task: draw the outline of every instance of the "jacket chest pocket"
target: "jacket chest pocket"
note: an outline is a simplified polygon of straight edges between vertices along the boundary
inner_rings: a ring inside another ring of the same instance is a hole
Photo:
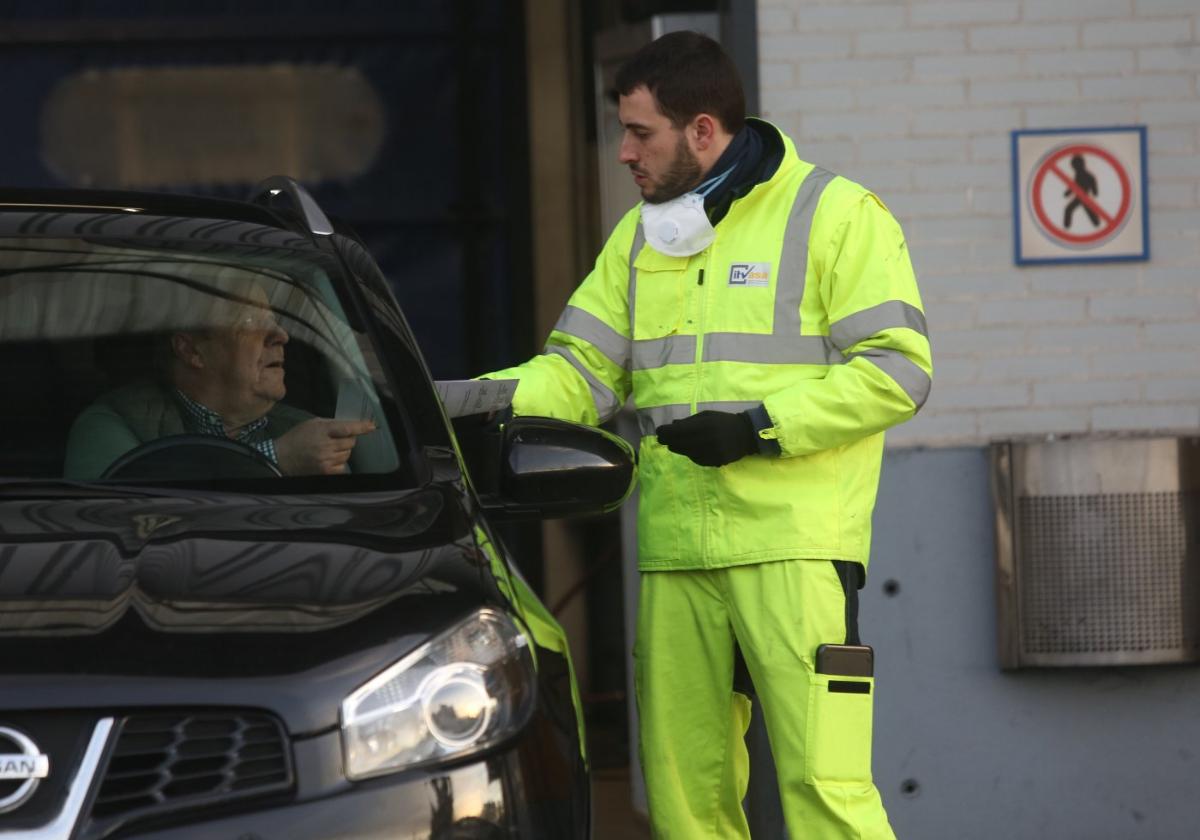
[[[743,332],[763,334],[772,334],[775,325],[776,291],[773,286],[746,286],[731,284],[722,276],[712,278],[715,286],[708,310],[708,329],[719,332]]]
[[[678,332],[684,319],[687,305],[686,290],[688,259],[663,255],[647,246],[636,256],[634,264],[636,274],[631,304],[632,333],[634,339],[646,339],[663,337]]]

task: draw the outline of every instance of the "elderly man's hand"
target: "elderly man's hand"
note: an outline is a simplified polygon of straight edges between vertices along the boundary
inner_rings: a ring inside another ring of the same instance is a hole
[[[321,474],[336,474],[345,472],[347,463],[358,436],[374,431],[377,425],[371,420],[349,421],[315,418],[299,424],[277,439],[275,443],[279,469],[286,475]]]

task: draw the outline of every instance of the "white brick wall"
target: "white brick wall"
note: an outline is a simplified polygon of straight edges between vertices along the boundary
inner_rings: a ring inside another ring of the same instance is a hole
[[[856,179],[879,193],[904,226],[924,297],[935,353],[935,389],[920,416],[889,434],[892,446],[975,444],[1012,435],[1196,429],[1200,424],[1200,0],[758,0],[763,113],[792,136],[802,157]],[[1013,262],[1010,133],[1012,129],[1144,123],[1148,128],[1151,258],[1150,262],[1018,268]]]

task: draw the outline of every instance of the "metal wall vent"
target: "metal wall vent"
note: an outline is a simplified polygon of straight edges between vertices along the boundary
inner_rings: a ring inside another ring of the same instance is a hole
[[[1154,439],[1067,440],[1033,443],[1006,443],[993,446],[993,471],[997,509],[997,579],[1000,656],[1002,667],[1200,662],[1200,439]]]

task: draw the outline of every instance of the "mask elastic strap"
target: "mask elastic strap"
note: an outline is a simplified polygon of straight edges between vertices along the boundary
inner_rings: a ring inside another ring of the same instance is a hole
[[[704,198],[723,183],[733,170],[733,165],[724,171],[724,172],[705,181],[692,192]]]

